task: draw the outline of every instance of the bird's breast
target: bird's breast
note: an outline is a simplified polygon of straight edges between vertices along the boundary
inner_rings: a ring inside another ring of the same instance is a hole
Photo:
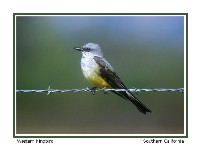
[[[95,86],[99,88],[108,87],[109,85],[101,76],[99,71],[99,67],[98,65],[93,58],[90,59],[86,58],[82,58],[81,61],[81,67],[84,77],[91,83]]]
[[[81,61],[81,68],[83,73],[86,78],[87,78],[96,71],[98,71],[99,67],[98,69],[98,66],[95,61],[91,58],[82,58]]]

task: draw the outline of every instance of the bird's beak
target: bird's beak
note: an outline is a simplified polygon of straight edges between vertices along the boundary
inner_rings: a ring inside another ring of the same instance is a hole
[[[75,47],[74,49],[80,51],[84,51],[83,48],[79,47]]]

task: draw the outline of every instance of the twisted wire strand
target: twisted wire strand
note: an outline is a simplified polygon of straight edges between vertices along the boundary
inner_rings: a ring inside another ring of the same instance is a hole
[[[58,93],[75,92],[92,92],[92,93],[101,91],[105,92],[114,91],[126,91],[126,89],[112,89],[104,88],[100,89],[96,88],[90,88],[86,87],[88,88],[78,89],[63,89],[65,90],[51,89],[49,86],[48,89],[44,90],[16,90],[17,93],[45,93],[49,94],[54,93]],[[140,92],[177,92],[184,93],[184,88],[175,88],[177,89],[169,88],[170,89],[162,88],[146,89],[130,88],[131,89],[127,89],[131,92],[137,92],[135,93]]]

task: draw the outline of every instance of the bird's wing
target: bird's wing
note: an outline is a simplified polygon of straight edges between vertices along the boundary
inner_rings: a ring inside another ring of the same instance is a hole
[[[147,113],[145,112],[150,112],[152,111],[148,108],[133,95],[126,87],[121,80],[117,75],[111,65],[104,59],[100,57],[96,56],[95,55],[93,59],[95,60],[95,61],[99,66],[99,70],[98,74],[113,88],[126,89],[126,91],[112,91],[116,94],[127,100],[130,100],[138,109],[140,111],[145,114]]]
[[[122,82],[120,78],[119,78],[110,64],[104,59],[100,57],[96,56],[94,56],[93,60],[94,58],[95,62],[99,65],[99,73],[102,77],[108,84],[114,88],[117,88],[126,89],[126,87]]]

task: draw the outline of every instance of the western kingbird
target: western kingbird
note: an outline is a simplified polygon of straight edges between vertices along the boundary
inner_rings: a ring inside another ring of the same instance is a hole
[[[87,80],[95,86],[99,88],[106,88],[123,89],[127,90],[125,91],[111,91],[125,99],[130,101],[136,106],[139,111],[145,114],[147,113],[145,112],[150,112],[152,111],[148,108],[141,102],[129,91],[115,72],[112,66],[103,58],[103,54],[99,45],[93,43],[89,43],[81,47],[75,47],[74,49],[82,52],[81,65],[81,67],[83,74]]]

